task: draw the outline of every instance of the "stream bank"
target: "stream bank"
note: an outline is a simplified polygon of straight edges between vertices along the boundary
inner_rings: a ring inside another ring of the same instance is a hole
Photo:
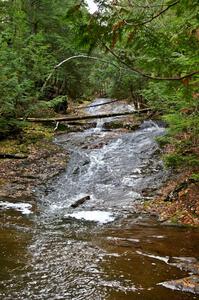
[[[199,226],[199,184],[197,180],[190,179],[191,173],[185,171],[181,173],[174,173],[172,176],[157,193],[157,194],[153,200],[146,202],[138,208],[138,210],[156,216],[161,223],[169,225]]]
[[[56,145],[52,141],[41,138],[32,144],[25,145],[29,148],[25,153],[27,154],[27,158],[23,159],[2,159],[0,166],[1,171],[0,190],[0,199],[7,199],[11,201],[18,202],[22,201],[24,199],[32,204],[36,205],[37,198],[35,193],[36,189],[41,188],[45,191],[50,183],[50,181],[64,171],[66,167],[68,158],[66,151]]]
[[[62,135],[65,131],[55,131],[49,127],[33,124],[26,130],[23,138],[20,137],[15,141],[2,142],[1,147],[4,151],[8,149],[17,153],[28,154],[27,158],[20,161],[13,159],[9,159],[1,160],[0,169],[1,167],[0,194],[0,198],[18,201],[24,198],[30,199],[30,202],[36,204],[35,190],[42,186],[42,189],[47,191],[51,180],[65,170],[68,160],[66,151],[61,147],[52,141],[53,136]],[[147,213],[157,216],[161,222],[165,222],[169,224],[199,225],[199,187],[198,182],[189,181],[191,171],[182,170],[181,173],[173,172],[163,186],[156,192],[156,196],[152,194],[154,200],[151,199],[150,190],[143,192],[150,197],[150,200],[141,205],[136,206],[139,213]],[[142,116],[127,116],[122,118],[112,118],[112,120],[106,119],[103,125],[106,131],[116,131],[131,132],[137,130],[144,120],[150,119],[151,114],[149,113]],[[81,132],[90,128],[95,128],[98,122],[72,122],[69,124],[58,125],[68,132]],[[85,145],[86,148],[98,149],[105,145],[106,140],[96,141],[93,138],[92,145]],[[189,182],[177,194],[175,191],[183,182]],[[117,106],[114,106],[114,112],[118,112]],[[120,106],[126,105],[124,100]],[[87,113],[95,109],[91,107]],[[107,112],[105,107],[101,112]]]
[[[28,130],[28,136],[26,130],[23,138],[19,137],[16,141],[12,139],[5,142],[1,143],[2,150],[17,153],[28,155],[28,157],[22,160],[10,159],[2,159],[0,163],[1,174],[0,185],[0,198],[10,201],[19,202],[25,198],[36,208],[37,203],[35,191],[39,189],[46,193],[53,179],[65,170],[68,162],[68,152],[61,146],[54,143],[53,137],[64,135],[65,129],[68,133],[73,132],[82,132],[96,127],[97,122],[83,122],[62,123],[64,125],[59,125],[62,130],[54,131],[52,127],[47,127],[40,125],[32,124]],[[150,189],[143,191],[143,195],[148,196],[150,200],[136,206],[137,213],[148,213],[158,218],[160,222],[168,224],[177,224],[199,226],[199,186],[198,182],[189,180],[191,171],[182,170],[182,172],[172,172],[161,188],[154,193]],[[103,125],[105,130],[111,132],[110,136],[104,137],[100,140],[93,139],[91,144],[83,145],[88,149],[98,149],[103,147],[110,140],[111,136],[114,137],[114,133],[121,132],[125,133],[137,130],[144,121],[150,119],[151,113],[140,116],[128,116],[121,118],[106,119]],[[187,183],[177,193],[176,189],[184,183]],[[123,107],[126,102],[122,102]],[[90,108],[91,112],[95,108]],[[117,107],[114,112],[118,112]]]
[[[104,122],[99,121],[96,126],[80,132],[63,133],[55,137],[55,148],[53,156],[48,143],[43,162],[51,158],[49,166],[53,164],[56,154],[60,151],[60,159],[64,161],[62,172],[47,184],[48,188],[36,190],[36,210],[29,206],[26,196],[22,197],[26,206],[22,208],[5,206],[0,212],[3,222],[0,230],[1,248],[0,296],[5,300],[16,299],[82,299],[117,300],[121,299],[130,300],[140,297],[145,300],[151,299],[164,300],[171,298],[175,300],[187,300],[196,299],[198,291],[198,237],[199,233],[196,228],[172,227],[163,225],[154,218],[137,210],[136,205],[144,200],[149,202],[156,194],[164,184],[170,174],[163,168],[163,164],[160,158],[160,150],[154,139],[158,136],[164,134],[165,129],[154,122],[150,120],[141,124],[136,131],[130,131],[124,125],[122,129],[118,127],[113,130],[104,128]],[[46,166],[42,163],[40,168],[36,169],[39,178],[37,182],[43,185],[47,181],[41,182]],[[183,284],[178,280],[189,277],[183,281],[188,285]],[[51,171],[57,170],[55,164]],[[39,166],[39,158],[35,166]],[[88,113],[95,113],[92,109]],[[16,252],[18,258],[16,262]]]

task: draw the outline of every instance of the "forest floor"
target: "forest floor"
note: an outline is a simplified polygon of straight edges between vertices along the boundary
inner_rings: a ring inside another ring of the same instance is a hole
[[[49,182],[51,180],[66,168],[67,162],[67,153],[61,148],[52,142],[53,135],[53,131],[51,128],[47,128],[41,125],[34,125],[29,126],[20,134],[16,137],[10,137],[9,139],[0,141],[1,152],[6,153],[21,154],[28,157],[21,159],[1,159],[0,164],[1,175],[0,184],[0,199],[9,199],[14,202],[23,201],[28,201],[35,204],[35,189],[40,188],[44,190],[48,188]]]
[[[151,201],[145,201],[143,205],[138,205],[138,210],[147,213],[157,216],[160,222],[164,224],[170,225],[179,224],[186,225],[199,226],[199,184],[197,181],[190,179],[191,171],[181,170],[181,172],[177,172],[173,173],[171,177],[167,181],[158,192],[154,199]]]

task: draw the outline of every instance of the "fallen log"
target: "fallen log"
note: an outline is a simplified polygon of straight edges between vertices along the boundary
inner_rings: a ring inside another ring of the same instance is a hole
[[[28,156],[21,155],[15,154],[1,153],[0,154],[0,159],[24,159],[28,157]]]
[[[68,125],[77,126],[82,126],[86,124],[85,122],[72,121],[68,121]],[[88,124],[93,124],[94,127],[96,124],[96,122],[92,122],[94,123],[90,123]]]
[[[114,103],[116,102],[123,101],[122,99],[115,99],[107,102],[96,104],[85,106],[79,106],[75,108],[74,109],[74,110],[85,109],[91,108],[95,107],[102,106]]]
[[[113,113],[102,114],[96,115],[82,115],[78,116],[62,117],[44,118],[27,118],[26,121],[33,122],[40,122],[44,123],[51,122],[58,122],[65,121],[65,122],[81,120],[98,119],[105,118],[116,117],[128,115],[139,114],[146,113],[150,111],[152,111],[152,109],[148,108],[144,108],[146,109],[142,109],[129,112]],[[25,120],[22,118],[18,119],[21,120]]]
[[[79,199],[74,203],[71,205],[71,208],[76,208],[83,204],[88,200],[90,200],[90,196],[89,195],[84,197],[80,199]]]

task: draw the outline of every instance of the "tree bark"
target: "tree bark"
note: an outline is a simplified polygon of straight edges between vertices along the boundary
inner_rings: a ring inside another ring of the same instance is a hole
[[[88,200],[90,200],[90,196],[86,196],[82,198],[77,200],[78,201],[74,201],[76,202],[74,203],[69,207],[73,208],[76,208],[82,205]]]
[[[116,99],[106,102],[98,104],[96,104],[85,106],[80,106],[73,109],[75,110],[84,109],[96,107],[110,104],[121,101],[124,101],[121,99]]]
[[[102,114],[96,115],[87,115],[77,116],[63,117],[45,118],[27,118],[26,121],[35,122],[40,122],[44,123],[51,122],[58,122],[63,121],[67,122],[81,120],[99,119],[106,118],[123,116],[128,115],[139,114],[146,113],[152,111],[152,109],[148,108],[144,108],[146,109],[142,109],[129,112],[113,113]],[[20,120],[25,120],[22,118],[20,118]]]
[[[127,67],[130,70],[140,75],[145,78],[152,79],[150,80],[171,81],[181,81],[187,78],[190,78],[195,75],[199,74],[199,70],[194,71],[190,73],[181,76],[171,77],[155,77],[145,73],[141,70],[133,67],[126,62],[127,61],[122,60],[120,56],[117,54],[109,47],[105,44],[102,44],[106,49],[108,51],[121,63]]]
[[[24,159],[28,157],[28,156],[19,155],[15,154],[1,153],[0,154],[0,159]]]

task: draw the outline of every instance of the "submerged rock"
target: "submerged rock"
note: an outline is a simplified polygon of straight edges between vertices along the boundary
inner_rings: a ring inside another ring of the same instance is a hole
[[[191,276],[180,279],[159,283],[159,285],[161,285],[167,288],[174,290],[178,290],[184,292],[190,292],[195,294],[199,294],[199,277],[198,275],[194,275],[192,276]]]
[[[182,270],[190,272],[193,274],[195,274],[199,275],[199,264],[198,260],[194,257],[170,257],[168,263],[181,269]]]

